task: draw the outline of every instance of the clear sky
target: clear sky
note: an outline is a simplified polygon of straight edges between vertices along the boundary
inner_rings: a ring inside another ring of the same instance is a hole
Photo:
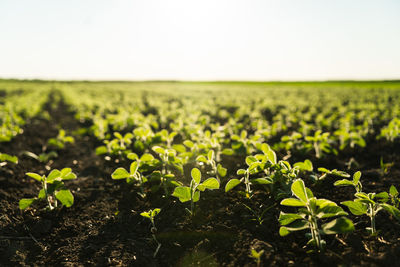
[[[400,0],[290,0],[196,0],[70,0],[66,1],[46,0],[0,0],[0,77],[5,78],[90,79],[118,79],[141,80],[157,79],[180,80],[314,80],[337,79],[400,79]]]

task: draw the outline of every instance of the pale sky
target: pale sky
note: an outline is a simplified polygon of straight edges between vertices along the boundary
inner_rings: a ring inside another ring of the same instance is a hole
[[[96,0],[0,0],[0,78],[76,79],[181,80],[315,80],[338,79],[400,79],[400,0],[376,0],[279,0],[273,1],[259,0]]]

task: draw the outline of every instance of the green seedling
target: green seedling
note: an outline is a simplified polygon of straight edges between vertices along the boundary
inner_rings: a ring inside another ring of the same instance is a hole
[[[196,161],[204,163],[210,166],[212,170],[209,174],[214,176],[219,180],[224,177],[225,177],[227,173],[227,169],[223,167],[222,166],[221,164],[216,162],[215,158],[215,154],[213,150],[209,150],[209,151],[206,158],[204,155],[197,156]]]
[[[48,140],[48,145],[55,148],[59,149],[63,149],[67,143],[74,143],[75,139],[71,136],[67,136],[65,130],[61,129],[58,134],[56,138],[52,138]]]
[[[314,148],[316,158],[320,158],[323,156],[323,152],[328,154],[332,153],[336,155],[337,155],[337,151],[331,146],[329,136],[330,138],[330,133],[328,132],[323,133],[321,132],[323,131],[319,130],[315,132],[314,136],[307,136],[305,137],[305,141],[310,142],[306,144],[306,148],[310,150],[310,149]]]
[[[323,174],[318,178],[318,180],[322,180],[325,179],[328,175],[331,176],[341,177],[345,178],[349,178],[350,176],[349,174],[343,171],[337,170],[338,169],[329,170],[325,168],[321,167],[317,170]]]
[[[0,153],[0,167],[4,166],[9,162],[16,164],[18,163],[18,157],[14,156],[4,153]]]
[[[159,208],[155,208],[154,210],[150,210],[146,212],[143,212],[140,214],[141,216],[149,219],[151,223],[151,232],[153,239],[157,244],[157,247],[153,255],[154,259],[155,258],[161,246],[161,244],[157,239],[156,237],[157,229],[155,225],[155,217],[160,213],[161,209]]]
[[[47,203],[47,207],[50,211],[58,207],[58,202],[59,200],[63,206],[70,207],[74,204],[74,198],[70,190],[67,189],[64,184],[64,181],[69,180],[76,179],[77,177],[70,168],[65,168],[61,170],[56,169],[52,170],[47,177],[44,175],[41,176],[40,174],[28,172],[26,175],[42,183],[42,188],[39,192],[37,197],[33,198],[24,198],[19,201],[19,207],[22,211],[27,208],[35,202],[41,200],[45,200]]]
[[[283,205],[297,208],[297,213],[288,213],[280,212],[279,221],[281,225],[279,232],[280,236],[285,236],[294,231],[309,229],[310,233],[310,239],[308,243],[314,245],[319,252],[324,251],[326,242],[322,240],[321,235],[335,234],[352,232],[354,230],[354,226],[351,220],[345,217],[340,217],[323,224],[319,227],[320,220],[335,217],[349,215],[342,208],[332,201],[325,199],[317,199],[309,188],[305,187],[303,180],[298,179],[293,182],[291,189],[292,193],[295,198],[287,198],[282,200],[280,204]]]
[[[127,155],[129,159],[134,160],[131,164],[130,167],[129,171],[122,167],[117,168],[111,175],[112,179],[116,180],[125,179],[129,184],[134,183],[140,186],[141,190],[141,197],[145,197],[144,185],[148,180],[139,170],[142,165],[152,161],[154,160],[154,157],[150,154],[143,154],[141,158],[139,159],[137,155],[133,153],[131,153]]]
[[[259,208],[260,210],[258,211],[254,209],[253,209],[247,205],[243,203],[242,203],[252,214],[254,218],[253,221],[257,221],[259,224],[260,225],[264,222],[265,218],[265,215],[267,211],[268,211],[275,206],[275,204],[264,208],[263,204],[261,204]]]
[[[334,186],[352,186],[356,189],[355,197],[357,198],[352,201],[345,201],[340,203],[349,208],[350,212],[355,215],[366,215],[370,218],[371,226],[366,228],[368,232],[372,235],[376,235],[376,215],[380,210],[385,210],[395,217],[396,219],[400,220],[400,211],[394,206],[386,203],[391,199],[391,195],[386,192],[377,193],[366,193],[362,192],[362,185],[360,180],[361,176],[361,172],[359,171],[354,173],[352,181],[346,179],[340,180],[335,182]],[[391,187],[392,193],[396,193]]]
[[[22,154],[34,159],[38,161],[39,162],[46,163],[50,161],[51,159],[55,158],[59,157],[58,156],[57,152],[53,151],[40,153],[41,154],[37,155],[35,153],[28,151],[24,151]]]
[[[122,155],[122,154],[126,155],[130,153],[131,152],[128,148],[128,147],[132,142],[133,135],[132,133],[128,133],[123,136],[118,132],[114,132],[114,136],[115,138],[111,140],[105,140],[103,141],[105,145],[106,146],[100,146],[96,148],[96,154],[99,155],[107,154],[114,155]]]
[[[339,180],[334,183],[334,186],[353,186],[358,194],[360,192],[362,191],[362,185],[360,181],[361,176],[361,172],[359,171],[357,171],[357,172],[353,174],[353,179],[351,180],[345,179]]]
[[[389,214],[393,215],[396,219],[400,221],[400,211],[394,206],[386,203],[390,200],[388,192],[382,192],[378,194],[374,193],[369,193],[359,192],[355,194],[356,199],[352,201],[345,201],[340,203],[348,207],[351,213],[358,216],[362,215],[366,215],[370,218],[371,226],[365,229],[372,235],[376,235],[376,216],[378,212],[382,210],[386,210]]]
[[[383,157],[381,157],[380,160],[380,164],[381,176],[383,176],[388,173],[391,167],[393,167],[394,163],[395,162],[384,163],[383,161]]]
[[[261,265],[261,256],[263,255],[264,251],[265,250],[261,250],[257,252],[255,249],[251,249],[251,252],[249,256],[252,258],[253,258],[257,265],[257,267],[260,267]]]
[[[201,173],[199,169],[193,168],[191,172],[192,179],[190,185],[191,186],[180,186],[176,187],[172,195],[173,196],[178,198],[182,203],[189,201],[191,202],[190,210],[186,209],[192,217],[194,214],[194,203],[200,200],[200,192],[204,191],[207,189],[212,190],[220,188],[220,184],[216,178],[209,178],[202,182],[201,181]]]

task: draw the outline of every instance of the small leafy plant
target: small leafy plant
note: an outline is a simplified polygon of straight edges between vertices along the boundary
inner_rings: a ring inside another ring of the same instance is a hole
[[[201,181],[201,173],[199,169],[193,167],[191,174],[192,179],[190,185],[191,186],[180,186],[176,187],[172,195],[173,196],[178,198],[182,203],[189,201],[191,202],[190,210],[186,209],[192,217],[194,213],[194,203],[200,200],[200,192],[208,189],[212,190],[215,189],[219,189],[220,184],[216,178],[209,178],[202,182]]]
[[[309,229],[311,238],[307,244],[313,244],[317,249],[317,251],[324,251],[326,242],[322,240],[321,235],[328,234],[335,234],[352,232],[354,230],[354,226],[351,220],[345,217],[339,217],[327,223],[323,224],[319,227],[320,220],[340,216],[344,216],[349,215],[342,208],[332,201],[325,199],[317,199],[309,188],[305,187],[303,180],[297,179],[292,183],[291,190],[295,198],[287,198],[282,200],[280,204],[285,206],[296,207],[297,209],[297,213],[288,213],[280,212],[279,221],[282,226],[279,231],[280,236],[285,236],[294,231]]]
[[[366,215],[370,218],[371,226],[365,229],[372,235],[376,235],[376,216],[379,211],[385,210],[392,215],[397,219],[400,220],[400,211],[394,206],[387,203],[391,198],[390,194],[386,192],[376,193],[368,193],[362,192],[362,185],[360,181],[361,176],[361,172],[359,171],[353,175],[353,179],[352,181],[345,179],[337,181],[333,184],[336,186],[353,186],[356,191],[355,195],[356,199],[348,201],[341,202],[341,204],[347,206],[351,213],[358,216],[361,215]],[[392,193],[396,194],[392,187]]]
[[[151,232],[153,239],[157,244],[157,247],[153,255],[154,259],[155,258],[161,246],[161,243],[157,240],[156,235],[157,229],[155,225],[155,217],[160,213],[161,209],[159,208],[155,208],[154,210],[150,210],[146,212],[143,212],[140,214],[141,216],[149,219],[151,223]]]
[[[48,141],[48,145],[55,148],[59,149],[63,149],[67,143],[74,143],[74,137],[70,136],[67,136],[65,130],[61,129],[58,134],[57,137],[53,138],[50,138]]]
[[[71,168],[65,168],[61,170],[55,169],[50,172],[48,176],[42,175],[42,176],[36,173],[28,172],[26,175],[42,183],[42,188],[39,192],[37,197],[33,198],[24,198],[19,201],[19,209],[24,210],[30,206],[35,202],[41,200],[45,200],[47,203],[47,207],[50,211],[58,207],[58,202],[59,200],[63,206],[70,207],[74,204],[74,198],[70,190],[65,187],[64,181],[69,180],[75,179],[78,177],[72,172]]]
[[[257,267],[260,267],[261,265],[261,257],[264,253],[264,250],[256,251],[258,250],[252,249],[251,248],[251,252],[249,256],[252,258],[253,258],[257,265]]]

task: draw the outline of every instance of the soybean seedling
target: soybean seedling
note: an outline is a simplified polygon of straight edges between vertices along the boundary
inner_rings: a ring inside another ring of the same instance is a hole
[[[399,207],[400,202],[399,193],[396,187],[392,185],[391,186],[389,190],[389,194],[391,201],[392,205],[396,207],[396,208],[400,208]]]
[[[209,151],[206,158],[204,155],[197,156],[196,161],[202,162],[210,166],[211,166],[212,172],[211,174],[214,175],[218,179],[225,177],[227,173],[227,169],[223,167],[222,166],[221,164],[216,162],[214,150],[209,150]]]
[[[251,249],[251,254],[249,256],[254,259],[257,265],[257,267],[260,267],[261,265],[261,256],[263,255],[264,251],[265,250],[261,250],[257,252],[255,249]]]
[[[345,217],[339,217],[327,223],[323,224],[319,228],[319,221],[322,219],[349,215],[345,211],[334,202],[326,199],[317,199],[309,188],[305,187],[303,180],[298,179],[293,182],[291,189],[292,193],[295,198],[287,198],[282,200],[280,204],[285,206],[296,207],[297,209],[297,213],[288,213],[280,212],[279,221],[281,225],[279,232],[280,236],[285,236],[294,231],[309,229],[311,238],[307,244],[313,244],[317,249],[317,251],[324,251],[326,242],[320,238],[322,234],[332,234],[347,233],[354,230],[354,226],[352,221]]]
[[[28,172],[26,175],[42,183],[42,188],[39,192],[37,197],[33,198],[24,198],[19,201],[19,207],[22,211],[27,208],[35,202],[39,200],[43,200],[47,201],[47,207],[50,211],[59,206],[57,200],[61,202],[61,204],[67,207],[72,207],[74,200],[74,198],[70,190],[67,189],[64,184],[64,181],[69,180],[76,179],[77,177],[70,168],[65,168],[61,170],[56,169],[52,170],[47,177],[44,175],[41,176],[40,174]]]
[[[141,216],[149,219],[151,223],[151,232],[153,239],[157,244],[157,247],[153,255],[154,259],[155,258],[161,246],[161,243],[157,240],[156,235],[157,229],[155,225],[155,221],[154,220],[156,216],[160,213],[161,209],[159,208],[155,208],[154,210],[150,210],[146,212],[143,212],[140,214]]]
[[[53,138],[50,138],[48,141],[48,145],[59,149],[63,149],[64,148],[66,143],[74,143],[75,139],[71,136],[67,136],[65,130],[61,129],[58,134],[57,137]]]
[[[193,167],[191,174],[192,179],[190,185],[191,186],[180,186],[176,187],[172,195],[178,198],[182,203],[189,201],[191,202],[190,210],[186,208],[186,209],[192,217],[194,214],[194,203],[200,200],[200,191],[204,191],[207,189],[213,190],[214,189],[219,189],[220,184],[216,178],[209,178],[205,180],[205,181],[201,183],[201,173],[199,169]]]
[[[400,211],[394,206],[386,203],[390,200],[390,196],[387,192],[375,193],[368,193],[362,192],[362,185],[360,181],[361,174],[360,170],[353,175],[353,179],[352,181],[345,179],[335,182],[334,186],[352,186],[356,189],[355,197],[357,198],[351,201],[345,201],[340,203],[347,206],[351,213],[358,216],[363,215],[367,215],[370,219],[371,226],[365,229],[372,235],[376,235],[376,215],[380,210],[385,210],[392,215],[397,219],[400,220]],[[392,188],[392,193],[396,193],[393,190]]]

